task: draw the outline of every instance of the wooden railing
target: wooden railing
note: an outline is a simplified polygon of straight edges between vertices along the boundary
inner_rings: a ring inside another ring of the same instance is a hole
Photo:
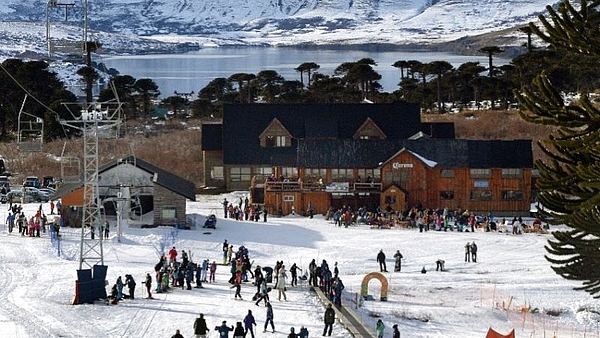
[[[287,181],[265,181],[265,189],[268,191],[272,190],[287,191],[330,191],[335,192],[336,190],[327,189],[327,184],[320,184],[317,182],[288,181]],[[382,188],[382,183],[349,183],[347,191],[354,192],[380,192]]]

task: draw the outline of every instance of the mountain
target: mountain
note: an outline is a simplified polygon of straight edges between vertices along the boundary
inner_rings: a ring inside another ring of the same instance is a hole
[[[198,47],[209,45],[348,45],[387,44],[399,46],[429,45],[521,26],[536,19],[537,15],[545,13],[545,5],[556,5],[560,1],[536,0],[88,0],[89,36],[103,42],[105,47],[115,50],[133,48],[139,44],[144,48],[164,48],[148,46],[157,43],[184,43]],[[4,0],[0,5],[0,49],[6,50],[45,49],[46,13],[50,24],[51,38],[72,40],[81,39],[84,0],[69,1],[65,0],[36,1]]]

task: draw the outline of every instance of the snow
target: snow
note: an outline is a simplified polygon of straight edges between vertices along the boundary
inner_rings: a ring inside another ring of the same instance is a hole
[[[206,235],[205,229],[176,231],[171,228],[138,229],[124,225],[120,243],[113,226],[110,239],[104,243],[104,256],[108,271],[107,293],[118,276],[132,274],[137,280],[136,299],[121,301],[117,306],[101,303],[69,306],[73,294],[78,264],[80,231],[73,229],[61,229],[63,236],[60,257],[46,234],[39,238],[22,237],[15,232],[9,235],[5,226],[0,228],[0,337],[170,337],[179,328],[184,337],[193,337],[193,321],[200,312],[204,313],[209,327],[213,328],[225,319],[230,326],[242,320],[248,309],[252,310],[258,325],[258,337],[286,337],[290,327],[306,326],[313,337],[321,335],[324,307],[305,285],[288,288],[287,301],[278,301],[276,291],[270,292],[277,333],[261,334],[266,310],[250,301],[255,289],[249,282],[242,286],[243,301],[236,301],[227,281],[229,267],[218,266],[216,284],[204,283],[204,289],[183,290],[175,289],[165,294],[154,294],[154,300],[144,299],[143,278],[148,271],[154,277],[153,267],[163,246],[189,251],[196,262],[206,259],[219,262],[222,256],[221,244],[225,238],[236,248],[240,245],[246,246],[255,265],[272,266],[280,259],[289,267],[293,263],[306,270],[311,259],[338,262],[341,278],[346,286],[344,306],[355,308],[354,298],[365,275],[378,270],[375,257],[381,248],[386,253],[388,270],[393,271],[393,253],[399,249],[404,257],[401,272],[383,273],[389,282],[388,302],[379,301],[380,284],[377,280],[370,281],[368,290],[375,300],[366,301],[356,311],[364,323],[373,330],[378,316],[387,326],[385,337],[390,337],[392,324],[398,324],[403,337],[484,337],[489,326],[504,334],[515,328],[517,337],[583,337],[585,333],[598,335],[598,303],[585,292],[572,290],[581,284],[563,279],[554,273],[545,258],[544,246],[551,235],[535,234],[512,235],[507,233],[485,232],[464,233],[431,231],[422,233],[414,229],[377,230],[364,225],[337,228],[320,214],[311,219],[299,216],[270,217],[267,223],[223,219],[220,203],[225,197],[230,201],[238,201],[244,191],[221,195],[200,195],[197,202],[188,202],[188,214],[199,215],[200,225],[205,214],[217,213],[217,228]],[[464,263],[464,244],[474,241],[478,244],[478,263]],[[340,338],[351,336],[336,322],[333,336]],[[437,258],[445,260],[446,272],[438,272],[434,269]],[[24,213],[31,217],[39,204],[25,204]],[[429,270],[425,275],[420,273],[422,266]],[[44,211],[49,212],[49,205],[43,204]],[[0,214],[4,219],[7,213],[4,209]],[[217,337],[212,330],[208,337]],[[559,313],[552,317],[547,312]]]

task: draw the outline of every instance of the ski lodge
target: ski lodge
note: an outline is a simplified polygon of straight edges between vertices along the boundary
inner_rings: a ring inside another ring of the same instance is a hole
[[[330,207],[338,208],[346,205],[355,208],[366,206],[370,211],[378,208],[403,211],[413,207],[461,209],[484,213],[492,212],[496,215],[519,215],[528,213],[532,196],[533,157],[531,140],[477,140],[455,139],[454,123],[423,123],[420,119],[420,109],[417,104],[396,103],[392,104],[257,104],[224,106],[222,124],[202,124],[202,144],[205,186],[222,187],[229,191],[249,190],[252,203],[262,204],[273,214],[305,213],[310,203],[314,212],[325,214]]]

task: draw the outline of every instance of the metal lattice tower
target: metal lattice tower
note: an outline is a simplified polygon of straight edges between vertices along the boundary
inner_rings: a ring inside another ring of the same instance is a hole
[[[48,0],[46,4],[45,22],[46,28],[46,40],[49,57],[53,57],[53,53],[56,51],[67,53],[79,54],[83,56],[86,50],[84,42],[87,41],[88,27],[87,28],[88,22],[87,16],[88,6],[87,0],[80,0],[80,5],[73,2],[66,3],[58,0]],[[51,13],[61,9],[64,10],[64,20],[65,22],[69,21],[69,10],[75,14],[83,12],[83,18],[81,15],[77,15],[75,22],[80,22],[83,27],[82,37],[82,41],[66,40],[53,40],[51,34]]]
[[[90,103],[85,109],[77,110],[72,109],[76,104],[65,104],[73,116],[73,120],[60,120],[62,125],[83,131],[84,162],[83,169],[83,186],[84,192],[83,196],[82,225],[80,251],[79,270],[83,269],[84,265],[91,268],[95,265],[104,265],[103,254],[103,237],[100,233],[93,237],[92,232],[100,229],[103,223],[100,212],[101,201],[99,197],[98,178],[99,157],[98,148],[99,138],[119,137],[119,127],[122,122],[122,116],[121,103],[107,102],[109,103]],[[80,113],[74,115],[74,110]]]

